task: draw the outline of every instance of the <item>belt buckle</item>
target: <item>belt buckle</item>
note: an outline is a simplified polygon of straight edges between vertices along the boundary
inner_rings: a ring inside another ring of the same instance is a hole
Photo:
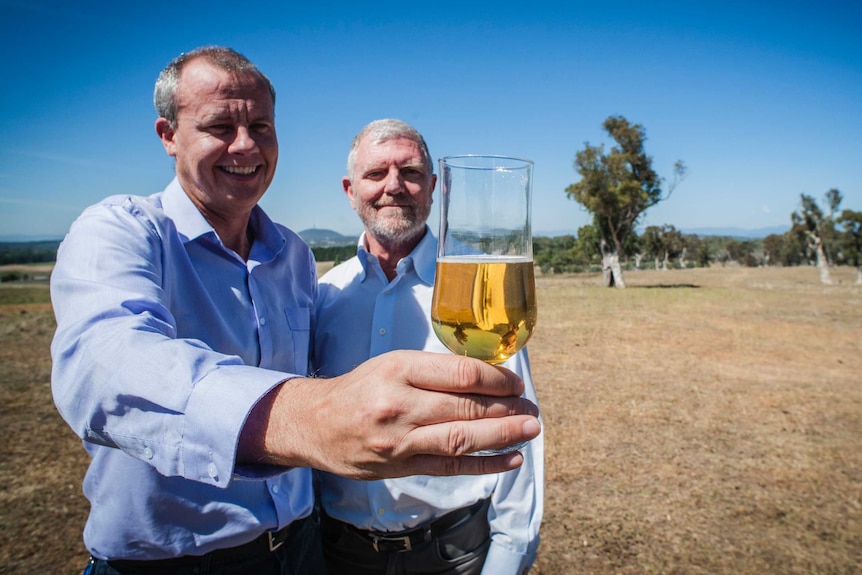
[[[380,552],[379,543],[381,541],[388,543],[400,543],[404,545],[403,549],[396,550],[399,552],[408,551],[412,549],[411,541],[409,536],[392,537],[378,536],[373,534],[369,534],[372,541],[372,546],[375,552]]]
[[[276,541],[274,535],[279,532],[274,533],[268,530],[267,534],[269,550],[270,552],[274,552],[276,550],[284,544],[284,540]]]

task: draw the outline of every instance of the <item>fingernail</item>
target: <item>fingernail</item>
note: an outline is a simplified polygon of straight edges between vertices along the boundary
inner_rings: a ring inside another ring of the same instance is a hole
[[[532,418],[524,422],[523,427],[523,432],[532,438],[537,437],[541,430],[541,427],[537,419],[532,419]]]

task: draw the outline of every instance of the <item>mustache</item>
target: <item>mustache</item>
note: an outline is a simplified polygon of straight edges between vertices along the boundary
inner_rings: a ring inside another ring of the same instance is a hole
[[[387,207],[397,207],[416,208],[419,204],[415,200],[406,198],[396,201],[378,201],[373,204],[374,209],[379,209]]]

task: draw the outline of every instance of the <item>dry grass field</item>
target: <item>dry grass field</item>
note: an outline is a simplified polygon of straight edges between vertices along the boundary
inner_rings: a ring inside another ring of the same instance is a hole
[[[626,290],[602,289],[595,274],[539,277],[539,328],[529,346],[546,429],[546,499],[540,556],[533,574],[862,574],[862,286],[853,285],[853,270],[834,270],[835,286],[821,286],[815,269],[714,268],[682,271],[626,273]],[[3,428],[0,467],[0,573],[77,573],[86,561],[80,535],[87,507],[79,488],[87,460],[79,442],[55,412],[50,395],[48,346],[54,325],[44,286],[0,288],[0,424]]]

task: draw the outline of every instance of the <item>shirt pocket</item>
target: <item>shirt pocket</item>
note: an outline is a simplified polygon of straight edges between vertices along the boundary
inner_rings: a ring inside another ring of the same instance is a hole
[[[293,373],[300,375],[307,375],[309,370],[309,361],[311,326],[311,310],[308,308],[286,308],[284,311],[290,335],[290,339],[292,343],[293,365]]]

